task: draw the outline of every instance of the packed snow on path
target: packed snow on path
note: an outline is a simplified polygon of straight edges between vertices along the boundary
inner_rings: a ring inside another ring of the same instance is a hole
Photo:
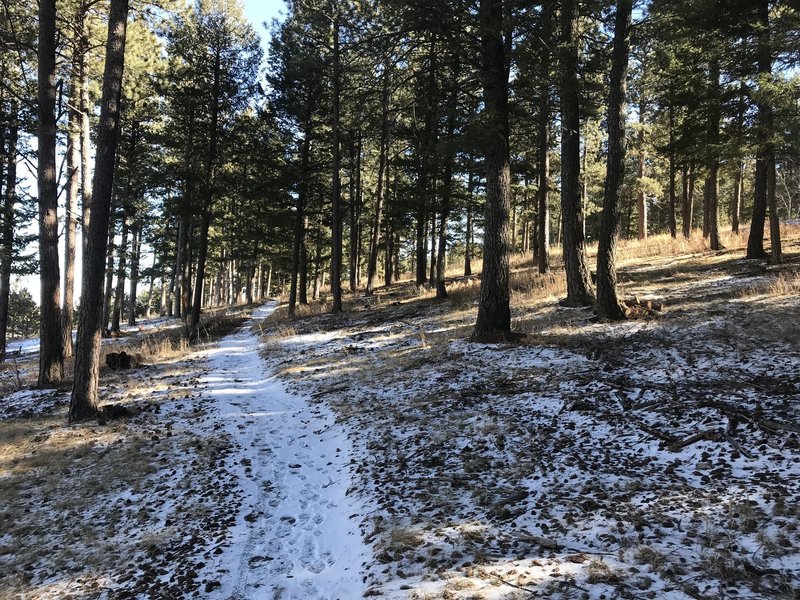
[[[288,394],[283,383],[269,373],[259,353],[259,340],[252,331],[253,325],[276,309],[276,303],[269,303],[254,312],[252,320],[207,352],[210,370],[200,381],[214,405],[218,423],[241,448],[236,467],[244,498],[232,534],[231,544],[206,567],[205,577],[221,583],[211,597],[256,599],[319,598],[333,599],[361,597],[365,591],[361,573],[364,564],[371,561],[371,552],[363,542],[359,526],[364,510],[355,497],[347,494],[351,484],[349,442],[345,431],[326,407],[311,404],[303,397]]]

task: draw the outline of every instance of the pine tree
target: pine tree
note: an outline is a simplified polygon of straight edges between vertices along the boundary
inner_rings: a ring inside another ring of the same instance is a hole
[[[586,255],[585,239],[581,222],[581,213],[579,179],[580,173],[580,105],[578,82],[578,26],[579,12],[577,0],[563,0],[560,18],[561,42],[562,47],[560,60],[561,78],[561,198],[564,260],[567,282],[567,293],[566,304],[573,306],[589,306],[594,301]]]
[[[510,159],[509,140],[508,90],[510,33],[503,27],[505,3],[501,0],[480,0],[479,14],[482,47],[484,96],[486,129],[485,156],[486,178],[486,222],[484,234],[484,255],[477,323],[471,338],[477,341],[494,342],[511,338],[510,296],[509,283],[510,271],[509,260]]]
[[[58,189],[56,167],[56,0],[42,0],[39,4],[38,76],[37,81],[38,115],[37,172],[39,209],[40,295],[40,351],[38,385],[44,385],[60,381],[64,378],[62,329],[60,303],[60,274],[58,256]]]
[[[603,208],[597,260],[597,297],[596,304],[598,316],[604,319],[622,319],[626,316],[617,297],[616,280],[615,250],[619,227],[619,210],[625,173],[625,83],[630,41],[630,33],[632,6],[632,0],[617,0],[616,8],[608,116],[608,150],[606,179],[603,200]]]
[[[88,232],[86,264],[88,268],[83,277],[76,351],[75,374],[69,412],[69,421],[79,421],[93,416],[97,412],[102,307],[103,279],[114,172],[114,160],[118,138],[119,107],[123,75],[128,7],[128,0],[111,0],[109,15],[102,97],[95,166],[92,189],[91,219]]]

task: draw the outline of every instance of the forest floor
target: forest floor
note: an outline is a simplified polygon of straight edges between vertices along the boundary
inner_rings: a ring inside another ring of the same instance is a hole
[[[449,301],[439,301],[403,282],[370,298],[349,297],[344,315],[326,315],[321,304],[299,319],[257,311],[247,325],[197,351],[164,356],[127,372],[102,372],[103,402],[127,406],[129,416],[106,422],[66,426],[66,392],[57,390],[23,390],[6,395],[0,424],[0,598],[163,598],[203,596],[213,598],[524,598],[800,598],[800,241],[797,230],[788,233],[782,266],[743,260],[741,251],[658,253],[622,259],[621,280],[625,296],[662,303],[662,311],[641,307],[639,320],[600,324],[589,309],[561,308],[558,277],[536,275],[525,261],[514,262],[513,324],[527,335],[516,344],[484,345],[467,341],[475,319],[476,278],[454,278]]]

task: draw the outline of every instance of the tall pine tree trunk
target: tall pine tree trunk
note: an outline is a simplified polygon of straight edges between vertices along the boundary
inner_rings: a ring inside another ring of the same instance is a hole
[[[745,164],[743,160],[738,160],[734,183],[734,187],[730,210],[731,214],[731,224],[732,232],[738,235],[739,231],[744,178],[744,172]]]
[[[718,208],[719,188],[719,170],[720,162],[719,155],[721,110],[720,69],[719,60],[713,57],[709,65],[709,82],[711,89],[710,97],[711,101],[708,126],[708,142],[712,155],[707,166],[708,170],[705,201],[708,215],[708,234],[710,241],[710,248],[716,251],[721,249],[719,237],[719,212]]]
[[[178,225],[178,229],[176,242],[175,261],[171,286],[172,293],[171,295],[172,299],[170,312],[169,316],[181,317],[181,280],[183,269],[183,253],[185,245],[186,230],[188,226],[188,218],[181,215]]]
[[[550,96],[550,75],[552,58],[553,26],[553,11],[555,3],[551,1],[542,6],[542,30],[540,50],[539,109],[537,126],[538,168],[539,189],[537,194],[536,237],[536,253],[539,272],[543,274],[549,272],[549,209],[548,198],[550,163],[549,165]]]
[[[641,93],[639,107],[639,131],[638,135],[639,147],[639,154],[637,164],[637,181],[638,185],[637,194],[637,233],[639,241],[647,238],[648,234],[648,209],[643,186],[644,172],[646,159],[645,142],[645,117],[644,115],[646,108],[644,89]]]
[[[331,312],[335,314],[342,311],[341,271],[342,265],[342,225],[341,202],[340,163],[340,107],[341,71],[340,27],[339,14],[333,19],[333,58],[332,111],[332,205],[331,216],[332,220],[331,229],[331,291],[332,299]]]
[[[358,285],[357,271],[358,251],[357,253],[358,233],[358,225],[356,217],[357,213],[357,170],[360,170],[361,136],[361,132],[359,127],[358,133],[351,132],[350,174],[349,179],[349,207],[348,205],[349,220],[348,259],[349,281],[349,287],[351,292],[355,293]]]
[[[114,296],[112,318],[111,333],[120,333],[121,315],[123,308],[127,263],[127,253],[129,226],[127,217],[123,213],[123,219],[121,241],[118,251],[118,259],[116,288]]]
[[[782,255],[780,235],[780,225],[777,207],[776,190],[776,168],[774,151],[774,147],[768,170],[767,193],[767,200],[769,211],[770,235],[770,244],[771,248],[770,259],[773,265],[782,262]]]
[[[586,246],[581,224],[581,214],[579,180],[580,176],[580,124],[578,70],[578,0],[563,0],[561,18],[562,53],[560,66],[561,72],[561,198],[564,260],[567,284],[567,296],[565,304],[572,306],[590,306],[594,301],[586,255]]]
[[[131,258],[130,263],[130,272],[128,301],[127,320],[128,325],[132,327],[135,325],[136,317],[136,312],[137,292],[139,277],[139,268],[141,245],[139,227],[135,223],[132,229]]]
[[[308,224],[308,217],[306,213],[303,223],[303,234],[301,238],[299,270],[298,295],[298,300],[301,305],[308,305],[308,244],[307,240]]]
[[[82,261],[83,273],[88,269],[86,262],[88,254],[88,230],[90,223],[90,209],[92,202],[92,177],[89,165],[91,150],[90,112],[91,112],[89,93],[89,78],[87,62],[87,55],[90,44],[88,24],[86,14],[88,8],[86,0],[81,0],[81,13],[79,42],[81,50],[79,54],[80,104],[81,128],[80,137],[81,198],[82,230],[82,246],[83,254]]]
[[[465,249],[464,276],[472,276],[472,241],[473,219],[473,208],[475,181],[471,169],[468,173],[468,178],[466,216]]]
[[[682,176],[683,180],[682,184],[682,216],[683,234],[686,240],[690,239],[692,230],[694,197],[695,176],[694,163],[688,167],[684,167]]]
[[[764,259],[769,256],[765,250],[763,241],[769,201],[769,181],[775,158],[775,148],[771,138],[774,125],[773,110],[765,93],[757,96],[756,141],[757,145],[754,189],[754,203],[746,259]],[[757,60],[759,79],[763,81],[770,81],[772,76],[772,49],[769,16],[769,0],[756,0],[760,27],[758,39]]]
[[[2,228],[0,234],[2,241],[0,248],[0,361],[5,360],[6,350],[6,340],[8,324],[10,291],[10,282],[13,259],[14,217],[14,208],[16,201],[17,160],[18,122],[18,104],[13,100],[10,104],[9,118],[8,151],[5,155],[6,163],[6,176],[5,191],[3,197]]]
[[[106,335],[110,326],[112,309],[114,266],[114,256],[115,246],[114,242],[115,230],[115,219],[112,208],[108,233],[105,279],[102,314],[102,335]],[[89,267],[85,263],[84,268]]]
[[[385,188],[385,173],[388,159],[389,137],[390,70],[388,59],[383,64],[381,108],[381,120],[379,161],[377,181],[375,213],[372,226],[368,261],[366,295],[369,296],[373,294],[377,275],[377,266]]]
[[[359,136],[357,154],[356,175],[355,198],[356,202],[355,209],[355,236],[354,243],[355,267],[356,289],[362,284],[362,276],[361,269],[363,256],[362,255],[362,239],[363,223],[362,219],[363,205],[363,186],[362,171],[363,145],[361,132],[359,132]]]
[[[161,291],[159,307],[159,316],[167,316],[170,311],[171,300],[169,296],[169,290],[172,279],[169,275],[167,270],[162,264],[161,281]]]
[[[194,290],[194,297],[191,310],[191,318],[188,322],[189,327],[193,329],[199,336],[199,326],[202,307],[206,265],[208,250],[208,239],[212,214],[212,206],[214,197],[216,181],[216,167],[218,146],[221,86],[220,81],[222,74],[221,55],[218,49],[214,57],[211,111],[211,118],[209,136],[209,143],[204,172],[204,184],[200,232]]]
[[[192,245],[194,225],[188,216],[185,231],[185,236],[183,242],[181,271],[180,300],[180,307],[181,317],[184,322],[189,324],[191,308],[192,293],[191,278],[193,257],[192,256]]]
[[[672,98],[670,98],[670,102],[668,107],[669,133],[669,154],[668,175],[669,179],[668,188],[668,202],[669,206],[668,223],[670,234],[674,240],[677,236],[676,207],[676,166],[674,130],[674,108]]]
[[[615,259],[616,245],[620,221],[620,210],[625,170],[625,101],[626,87],[625,82],[630,46],[630,29],[633,0],[618,0],[616,4],[616,13],[610,83],[610,93],[607,122],[608,126],[608,149],[606,181],[604,191],[597,261],[597,299],[596,304],[598,316],[603,319],[625,319],[625,313],[620,304],[616,291],[617,277]]]
[[[88,254],[86,263],[88,268],[83,274],[83,279],[76,353],[75,376],[70,405],[69,416],[70,422],[93,416],[97,411],[101,332],[103,271],[108,233],[111,199],[113,187],[114,165],[118,134],[119,104],[124,63],[125,38],[129,0],[111,0],[110,9],[99,128],[91,210],[92,217],[88,233]]]
[[[313,278],[312,299],[317,300],[320,294],[322,285],[321,277],[322,263],[322,224],[323,226],[321,215],[317,215],[317,223],[314,256],[314,269]]]
[[[38,163],[37,167],[39,218],[40,292],[40,350],[38,382],[40,386],[63,380],[64,375],[62,331],[60,301],[60,281],[58,247],[58,194],[56,161],[56,0],[39,0],[38,74],[37,85],[38,111]]]
[[[430,257],[428,282],[431,287],[435,285],[436,261],[436,252],[437,248],[436,244],[437,238],[437,211],[435,208],[431,211],[430,230],[430,234],[429,238],[430,242]],[[435,182],[434,180],[433,191],[434,189],[432,201],[435,202]]]
[[[294,316],[296,311],[298,284],[300,279],[301,263],[305,258],[303,250],[305,243],[305,226],[306,217],[305,213],[306,193],[310,147],[310,121],[307,117],[304,139],[301,149],[301,171],[296,206],[292,269],[288,307],[289,316]]]
[[[447,231],[449,214],[451,209],[453,174],[455,159],[455,155],[453,151],[458,104],[459,84],[459,57],[455,55],[451,58],[454,62],[448,106],[446,129],[447,152],[442,179],[442,195],[440,225],[438,236],[438,247],[436,273],[436,299],[444,299],[448,297],[445,282],[446,261],[447,253]]]
[[[416,285],[424,285],[428,277],[428,245],[427,228],[429,221],[429,199],[433,197],[434,165],[434,154],[436,146],[437,120],[436,100],[438,96],[436,77],[437,67],[437,39],[435,33],[429,42],[428,56],[424,132],[418,148],[419,161],[417,185],[416,236]]]
[[[510,58],[504,33],[504,2],[500,0],[480,0],[479,9],[481,42],[483,63],[483,81],[486,125],[485,136],[486,202],[483,264],[477,322],[472,337],[475,341],[494,342],[511,338],[510,298],[509,281],[510,274],[509,251],[510,173],[508,79]]]
[[[70,75],[67,138],[67,168],[64,270],[64,296],[62,318],[62,341],[65,359],[73,356],[73,342],[72,333],[74,322],[75,267],[77,236],[77,221],[79,206],[78,198],[80,186],[80,146],[81,128],[79,108],[80,104],[80,80],[79,49],[76,45],[73,55]]]

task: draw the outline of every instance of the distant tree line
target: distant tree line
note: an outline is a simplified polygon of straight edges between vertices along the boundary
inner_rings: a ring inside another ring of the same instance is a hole
[[[31,268],[24,259],[32,207],[38,207],[38,270],[41,280],[40,385],[65,379],[64,360],[76,356],[72,418],[83,418],[95,411],[99,338],[137,319],[136,299],[142,297],[143,310],[183,318],[189,331],[197,331],[203,308],[255,301],[274,290],[287,291],[289,314],[325,293],[334,312],[342,310],[344,292],[371,294],[407,275],[446,298],[446,268],[457,260],[471,276],[476,257],[482,259],[481,292],[474,339],[486,341],[511,338],[509,260],[515,252],[530,256],[543,274],[551,268],[551,245],[561,246],[570,305],[594,305],[602,318],[625,318],[616,294],[615,241],[665,232],[675,236],[703,235],[709,249],[721,249],[720,228],[749,235],[747,258],[780,262],[780,221],[797,218],[800,204],[800,81],[796,67],[800,42],[798,10],[790,0],[563,0],[519,1],[288,0],[285,20],[274,23],[267,57],[239,2],[219,0],[145,2],[121,0],[42,0],[38,3],[4,3],[0,17],[0,198],[0,356],[5,350],[11,275]],[[20,167],[36,172],[36,194],[26,188]],[[76,261],[82,256],[83,288],[76,291]],[[588,262],[587,244],[598,243],[597,264]]]

